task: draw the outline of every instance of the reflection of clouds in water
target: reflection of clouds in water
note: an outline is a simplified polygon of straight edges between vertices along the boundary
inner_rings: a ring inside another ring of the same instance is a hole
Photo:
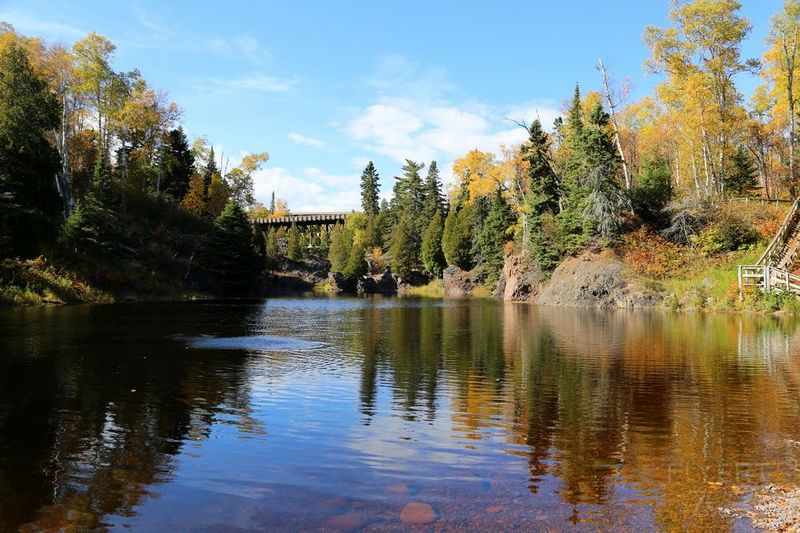
[[[267,336],[227,337],[217,337],[200,336],[196,337],[179,337],[193,348],[202,349],[245,350],[259,352],[277,352],[319,349],[325,347],[325,343],[285,337]]]

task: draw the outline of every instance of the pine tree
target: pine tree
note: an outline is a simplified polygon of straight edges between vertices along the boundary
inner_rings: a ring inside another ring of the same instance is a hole
[[[511,217],[511,210],[498,189],[492,199],[491,206],[478,238],[481,261],[481,269],[487,281],[491,283],[498,279],[504,261],[503,246],[508,240],[507,232]]]
[[[437,211],[441,212],[445,212],[445,205],[444,198],[442,194],[442,187],[438,169],[437,163],[434,159],[429,165],[426,179],[424,185],[424,202],[422,212],[423,219],[427,225],[433,218]]]
[[[571,106],[568,111],[566,123],[562,127],[563,140],[560,146],[564,154],[563,168],[564,186],[573,189],[580,186],[585,173],[584,147],[585,139],[584,117],[579,85],[576,84]]]
[[[300,233],[296,225],[292,224],[288,232],[287,255],[290,260],[295,261],[300,261],[303,257],[303,249],[301,243],[301,238]]]
[[[455,265],[465,270],[471,269],[471,252],[472,244],[470,230],[470,207],[465,205],[460,208],[451,207],[445,220],[442,241],[442,248],[447,264],[451,265]]]
[[[264,247],[265,263],[265,268],[273,273],[278,266],[280,261],[280,251],[276,229],[271,228],[264,234],[265,243]]]
[[[331,231],[328,258],[331,263],[331,271],[336,272],[343,272],[349,259],[352,242],[352,237],[342,224],[337,223]]]
[[[527,204],[534,217],[547,212],[557,213],[559,209],[560,189],[559,181],[553,169],[550,159],[550,142],[547,134],[542,128],[540,121],[536,119],[532,123],[529,129],[529,140],[520,149],[524,160],[528,163],[528,197]]]
[[[729,167],[724,183],[729,194],[740,196],[750,194],[757,185],[756,174],[757,176],[757,167],[755,162],[752,157],[743,147],[739,147],[730,158]]]
[[[199,262],[207,272],[213,276],[225,294],[235,294],[244,292],[252,287],[263,263],[256,251],[252,227],[244,210],[234,202],[229,202],[215,221],[211,233],[201,251]]]
[[[591,225],[594,231],[604,238],[613,241],[619,234],[623,221],[623,212],[630,209],[629,199],[618,183],[621,170],[621,162],[617,153],[609,125],[609,117],[598,102],[592,113],[585,134],[585,160],[586,176],[582,179],[588,195],[583,213],[585,223]]]
[[[115,184],[113,183],[112,170],[109,163],[107,154],[103,150],[99,151],[93,168],[92,183],[92,190],[95,194],[97,199],[108,205],[113,204],[115,197]]]
[[[417,255],[413,247],[413,242],[416,236],[416,230],[415,225],[411,223],[409,214],[404,213],[401,217],[393,236],[390,252],[392,257],[391,264],[391,269],[394,274],[400,278],[407,278],[411,273],[416,265]]]
[[[211,191],[210,191],[212,183],[215,177],[220,174],[215,161],[215,155],[213,147],[211,147],[208,156],[202,175],[206,200],[208,201]]]
[[[361,194],[362,208],[365,214],[370,215],[376,215],[379,210],[379,175],[372,161],[369,161],[362,174],[361,179]]]
[[[354,242],[350,250],[350,253],[346,264],[342,271],[342,273],[346,278],[355,279],[365,274],[367,269],[365,258],[366,249],[363,242]]]
[[[272,191],[269,209],[270,214],[274,214],[275,213],[276,205],[275,193],[276,192]]]
[[[163,175],[161,179],[161,192],[180,202],[188,192],[189,184],[194,172],[195,159],[185,134],[181,127],[170,131],[164,135],[163,144]]]
[[[442,272],[446,265],[445,257],[442,248],[442,241],[444,228],[441,211],[437,209],[423,237],[421,254],[424,268],[427,273],[436,278],[441,277]]]
[[[405,164],[402,168],[404,174],[396,179],[392,201],[392,215],[393,229],[391,237],[392,243],[400,220],[404,216],[408,217],[407,223],[409,252],[416,263],[419,256],[422,235],[429,221],[423,220],[422,214],[425,192],[420,172],[424,168],[424,164],[415,162],[407,159]]]

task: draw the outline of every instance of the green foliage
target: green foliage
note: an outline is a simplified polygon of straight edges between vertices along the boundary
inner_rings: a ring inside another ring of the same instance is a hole
[[[376,215],[379,210],[379,175],[372,161],[369,161],[362,174],[361,179],[361,202],[364,213],[372,215]]]
[[[444,227],[441,211],[437,209],[423,237],[421,252],[422,260],[425,272],[436,278],[441,277],[443,269],[446,267],[446,263],[444,253],[442,249],[442,243]]]
[[[343,272],[346,266],[350,256],[350,252],[352,244],[352,234],[346,229],[344,225],[337,223],[331,230],[328,258],[331,263],[331,271],[338,272]]]
[[[341,273],[347,278],[353,279],[361,276],[365,274],[367,270],[367,264],[365,260],[365,247],[363,242],[355,242],[351,247],[349,256],[346,264]]]
[[[550,159],[550,140],[542,128],[540,121],[535,119],[529,129],[529,138],[527,143],[523,144],[520,150],[523,158],[528,164],[528,190],[527,207],[532,215],[536,217],[548,212],[554,213],[558,211],[560,192],[560,183],[553,169]]]
[[[229,294],[241,293],[251,289],[261,269],[262,261],[257,254],[254,244],[252,227],[244,210],[234,202],[229,202],[215,221],[213,228],[201,251],[200,262],[204,269],[214,277],[224,293]]]
[[[651,159],[645,161],[642,166],[642,173],[635,182],[635,186],[631,192],[631,201],[634,213],[648,223],[659,225],[663,224],[666,219],[665,208],[671,199],[673,195],[671,170],[664,159]]]
[[[264,235],[265,242],[264,246],[265,268],[270,271],[275,271],[280,262],[280,250],[277,233],[274,228],[270,228]]]
[[[415,238],[415,228],[410,219],[409,215],[404,213],[401,217],[399,222],[395,230],[390,249],[392,258],[391,263],[391,269],[394,274],[401,278],[406,278],[409,276],[416,265],[417,256],[413,247],[413,242]]]
[[[432,220],[437,211],[441,212],[445,212],[445,202],[442,193],[442,187],[437,163],[434,159],[429,165],[426,179],[424,185],[424,197],[422,211],[423,220],[427,222]]]
[[[459,208],[451,207],[445,220],[442,241],[442,248],[448,265],[455,265],[465,270],[469,270],[472,265],[472,257],[471,253],[472,243],[470,229],[470,212],[471,210],[469,206],[463,206]]]
[[[36,75],[23,48],[18,43],[10,43],[0,50],[0,197],[6,198],[1,215],[0,226],[5,227],[7,247],[0,255],[34,255],[42,243],[55,234],[52,221],[63,209],[56,189],[54,177],[58,169],[58,155],[48,140],[47,135],[59,126],[59,113],[57,101],[44,80]]]
[[[757,166],[752,156],[748,153],[744,147],[739,147],[729,160],[727,172],[724,181],[725,187],[729,195],[744,196],[750,194],[757,186]]]
[[[711,255],[726,252],[740,250],[757,243],[759,237],[758,232],[754,229],[744,220],[734,215],[727,214],[722,216],[706,227],[697,235],[692,238],[693,242],[704,255]]]
[[[299,261],[303,259],[303,249],[299,230],[295,224],[292,224],[288,232],[287,255],[288,258],[293,261]]]
[[[96,262],[99,259],[114,257],[119,250],[123,240],[124,236],[119,230],[120,222],[114,211],[104,207],[94,194],[88,194],[83,201],[79,202],[61,228],[60,243],[73,253],[82,255]]]
[[[189,183],[195,168],[195,158],[192,152],[185,134],[182,128],[177,128],[166,133],[162,141],[163,145],[163,174],[161,178],[161,192],[180,202],[189,190]]]
[[[509,239],[508,230],[512,216],[508,205],[499,190],[493,195],[491,206],[478,238],[481,259],[480,265],[486,281],[490,283],[497,281],[503,266],[504,258],[503,246]]]

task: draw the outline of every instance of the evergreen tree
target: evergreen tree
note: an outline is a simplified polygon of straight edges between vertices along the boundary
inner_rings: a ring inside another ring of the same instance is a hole
[[[547,212],[557,213],[559,209],[560,189],[559,181],[553,169],[550,159],[550,142],[547,134],[542,128],[540,121],[536,119],[532,123],[529,129],[529,138],[527,143],[522,145],[521,149],[522,157],[528,164],[528,197],[527,201],[530,211],[534,217]]]
[[[264,234],[265,242],[264,248],[265,264],[265,268],[273,273],[280,263],[280,251],[276,229],[271,228]]]
[[[735,153],[731,156],[729,164],[729,169],[724,181],[728,194],[741,196],[750,194],[757,186],[757,167],[753,158],[743,147],[739,147]]]
[[[210,190],[215,177],[221,174],[216,166],[214,150],[212,146],[209,151],[208,158],[202,174],[204,189],[207,203],[211,192]]]
[[[108,205],[112,204],[115,200],[115,184],[113,183],[112,170],[109,163],[107,155],[103,150],[98,152],[93,171],[91,190],[95,193],[97,199]]]
[[[275,193],[276,192],[272,191],[269,209],[270,214],[274,214],[275,213],[276,205]]]
[[[194,172],[195,158],[182,127],[170,131],[164,135],[163,144],[164,155],[163,160],[163,175],[161,179],[161,191],[176,200],[181,201],[187,193],[190,181]]]
[[[403,213],[397,226],[394,233],[390,249],[391,257],[391,269],[394,274],[400,278],[407,278],[411,273],[416,265],[417,255],[413,247],[413,242],[416,236],[416,230],[415,225],[411,222],[409,213]]]
[[[459,208],[451,206],[445,221],[442,240],[442,247],[445,258],[448,265],[455,265],[465,270],[471,269],[471,252],[472,244],[470,232],[470,210],[469,206],[463,206]]]
[[[331,231],[328,258],[331,263],[331,271],[338,272],[343,272],[346,266],[350,256],[350,251],[352,244],[352,237],[342,224],[337,223]]]
[[[78,254],[95,261],[114,257],[119,250],[124,237],[119,229],[119,221],[114,212],[104,206],[93,193],[89,193],[83,200],[79,201],[62,227],[59,241],[67,249],[74,254]]]
[[[666,161],[659,158],[646,160],[642,165],[642,171],[636,180],[635,185],[631,192],[631,199],[634,212],[643,220],[650,223],[661,224],[667,220],[664,209],[672,197],[672,178],[670,169]]]
[[[567,114],[567,119],[561,128],[562,141],[560,146],[563,153],[562,172],[565,183],[563,184],[566,188],[573,189],[580,187],[585,171],[584,147],[585,139],[584,117],[579,85],[576,84],[572,102]]]
[[[407,159],[405,164],[402,168],[404,174],[396,179],[392,201],[392,215],[394,226],[391,238],[393,243],[400,219],[404,216],[408,216],[407,224],[409,252],[416,262],[419,257],[420,247],[423,233],[428,221],[423,221],[422,212],[425,194],[423,183],[419,172],[424,168],[424,164],[415,162]]]
[[[303,257],[303,251],[300,233],[296,225],[292,224],[288,232],[287,255],[290,260],[295,261],[300,261]]]
[[[427,224],[432,220],[437,211],[441,212],[445,212],[445,202],[442,193],[442,187],[437,164],[435,160],[430,163],[424,186],[424,202],[422,212],[423,220]]]
[[[361,194],[362,208],[365,214],[370,215],[376,215],[379,210],[379,175],[372,161],[369,161],[362,174],[361,179]]]
[[[480,265],[486,280],[491,283],[497,280],[502,269],[504,260],[503,246],[508,240],[508,230],[511,218],[511,212],[509,206],[498,189],[492,199],[491,206],[478,238],[481,259]]]
[[[437,209],[423,237],[421,254],[424,268],[427,273],[436,278],[441,277],[442,272],[446,265],[444,253],[442,247],[443,232],[444,228],[441,211]]]
[[[214,277],[225,294],[241,293],[251,288],[261,270],[262,260],[257,254],[252,227],[244,210],[234,202],[229,202],[215,221],[213,228],[200,254],[199,261],[203,268]]]
[[[598,102],[591,115],[585,135],[584,151],[586,174],[583,185],[589,193],[583,213],[585,222],[591,225],[594,231],[604,238],[613,241],[618,235],[623,222],[623,213],[630,208],[629,199],[618,183],[621,170],[621,162],[617,153],[609,125],[609,117]]]
[[[358,242],[354,242],[350,249],[350,253],[347,262],[343,268],[342,273],[346,278],[355,279],[365,274],[367,270],[367,266],[365,258],[366,249],[363,242],[359,241]]]
[[[364,246],[366,250],[373,250],[371,249],[382,247],[382,240],[378,225],[378,216],[372,215],[368,216],[363,238]]]
[[[12,245],[1,251],[0,256],[15,254],[22,255],[31,255],[38,252],[41,241],[55,236],[54,220],[63,212],[63,206],[56,189],[54,177],[59,168],[58,154],[46,137],[59,126],[59,110],[55,97],[50,91],[45,80],[35,74],[27,54],[20,44],[12,42],[0,46],[0,197],[6,198],[1,223],[8,233],[4,240]]]

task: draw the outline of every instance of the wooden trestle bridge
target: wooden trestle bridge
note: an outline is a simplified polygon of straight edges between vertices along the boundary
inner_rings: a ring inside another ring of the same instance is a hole
[[[791,204],[788,212],[775,236],[755,265],[739,265],[738,270],[738,279],[740,295],[749,289],[759,289],[765,291],[784,291],[800,296],[800,276],[793,272],[798,266],[800,247],[800,197]]]
[[[254,219],[253,223],[257,231],[265,232],[271,229],[281,229],[288,230],[291,226],[296,226],[306,238],[309,248],[313,247],[321,242],[324,235],[329,238],[332,227],[339,223],[343,224],[350,213],[340,212],[335,212],[323,213],[319,212],[317,213],[295,213],[284,216]]]

